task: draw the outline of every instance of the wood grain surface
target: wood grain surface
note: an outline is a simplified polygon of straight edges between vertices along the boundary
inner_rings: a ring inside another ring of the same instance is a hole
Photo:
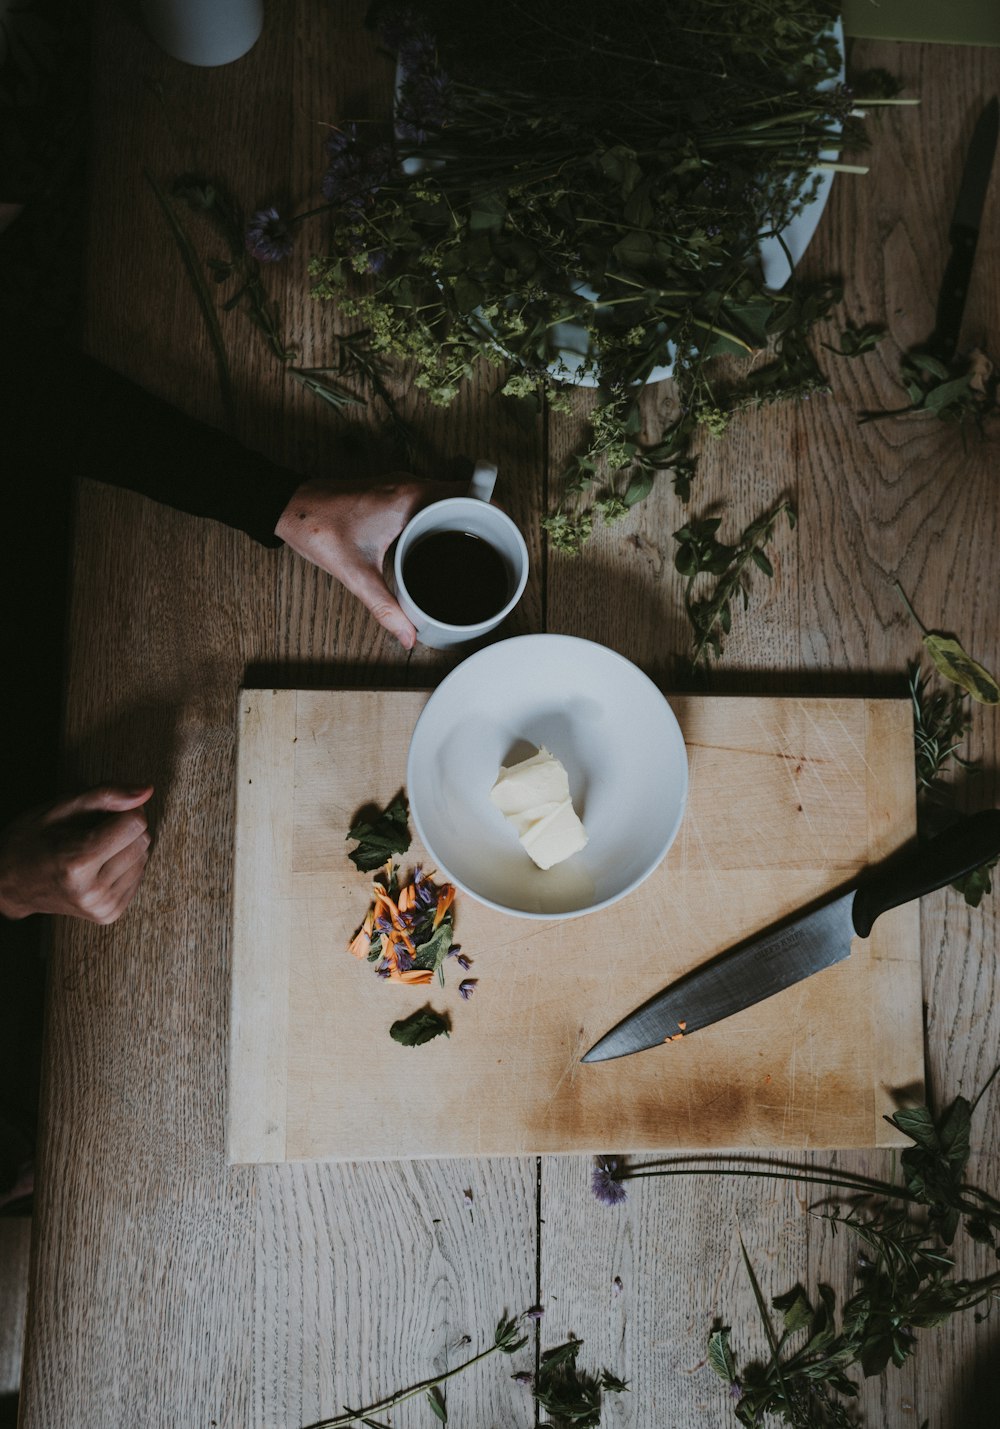
[[[489,1342],[499,1315],[544,1303],[538,1345],[581,1334],[585,1367],[606,1366],[631,1382],[605,1415],[615,1425],[721,1428],[734,1422],[727,1394],[704,1363],[708,1331],[722,1320],[745,1356],[764,1348],[738,1242],[741,1235],[767,1295],[822,1281],[848,1288],[854,1250],[807,1212],[807,1196],[721,1176],[642,1181],[616,1211],[591,1198],[589,1159],[580,1156],[264,1167],[226,1165],[225,1124],[235,793],[235,692],[244,685],[427,687],[449,664],[427,650],[407,658],[331,580],[288,553],[92,484],[79,499],[65,716],[67,780],[155,779],[156,846],[138,899],[114,928],[65,925],[56,931],[47,1014],[47,1061],[21,1422],[25,1429],[299,1426],[452,1365]],[[1000,52],[969,48],[864,42],[853,47],[851,69],[888,68],[922,104],[875,121],[867,177],[838,177],[803,270],[844,275],[846,317],[888,322],[891,336],[854,363],[829,357],[832,395],[738,417],[724,441],[706,441],[691,509],[682,508],[667,484],[576,561],[545,552],[538,524],[592,398],[576,397],[577,420],[551,416],[526,431],[481,382],[450,412],[429,412],[400,384],[421,443],[413,465],[425,476],[488,454],[501,464],[504,500],[528,539],[534,576],[512,630],[561,630],[610,644],[672,692],[694,688],[670,532],[725,502],[725,533],[790,493],[800,524],[775,542],[775,581],[757,585],[711,684],[715,693],[900,697],[919,638],[890,582],[898,575],[928,626],[956,631],[987,667],[999,667],[997,440],[918,419],[858,425],[861,408],[899,405],[898,352],[931,329],[959,163],[981,105],[1000,88]],[[212,352],[182,264],[147,182],[200,169],[226,184],[246,210],[275,199],[299,208],[315,200],[327,124],[385,111],[392,68],[362,24],[362,0],[274,0],[255,50],[233,65],[203,72],[167,59],[142,35],[128,9],[103,0],[95,17],[87,342],[91,351],[200,417],[223,419]],[[939,1101],[982,1086],[1000,1048],[997,904],[973,910],[945,891],[921,904],[928,1087]],[[379,414],[346,425],[289,381],[240,311],[221,315],[235,382],[235,428],[244,441],[309,472],[388,471],[397,460],[381,438]],[[999,1419],[1000,1322],[967,1316],[925,1333],[909,1365],[862,1386],[868,1425],[986,1429]],[[534,1364],[535,1341],[513,1362],[488,1361],[449,1385],[451,1423],[524,1429],[535,1421],[529,1394],[509,1376]],[[335,316],[308,298],[304,264],[323,239],[315,228],[269,282],[305,365],[322,362]],[[962,343],[1000,342],[1000,183],[992,183]],[[976,709],[971,745],[983,768],[960,792],[968,807],[997,802],[997,712]],[[996,1090],[976,1109],[971,1177],[997,1192],[1000,1101]],[[964,1239],[955,1245],[962,1274],[985,1273],[996,1261]],[[379,1103],[405,1102],[414,1089],[371,1068]],[[888,1175],[891,1153],[850,1152],[837,1163]],[[650,432],[670,405],[668,383],[646,395]],[[430,1422],[419,1399],[392,1414],[396,1429]],[[212,254],[212,239],[191,222],[199,251]]]
[[[404,782],[409,737],[427,697],[417,692],[245,690],[239,700],[227,1156],[232,1163],[601,1151],[611,1124],[620,1150],[843,1147],[906,1144],[885,1118],[901,1105],[924,1100],[918,906],[895,909],[835,967],[655,1055],[582,1067],[581,1053],[649,996],[753,931],[794,913],[909,841],[915,829],[911,710],[907,701],[680,696],[673,702],[688,751],[691,790],[679,835],[661,866],[625,900],[583,919],[538,923],[503,915],[459,893],[455,933],[475,966],[476,996],[463,1005],[453,963],[442,987],[402,988],[383,983],[344,952],[370,901],[370,879],[360,877],[346,856],[344,831],[373,797],[385,804]],[[420,1055],[387,1040],[388,1023],[429,1002],[451,1020],[451,1033]],[[373,1118],[372,1062],[389,1081],[429,1080],[434,1093],[385,1104]],[[417,838],[402,863],[433,869],[433,859]]]

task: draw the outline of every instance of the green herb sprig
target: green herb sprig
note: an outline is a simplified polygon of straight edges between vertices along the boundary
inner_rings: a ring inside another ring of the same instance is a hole
[[[781,516],[785,517],[790,528],[794,528],[796,517],[790,502],[783,501],[769,513],[757,518],[747,526],[735,545],[724,545],[715,536],[721,525],[721,518],[707,518],[687,524],[673,534],[679,548],[675,554],[675,567],[686,579],[685,606],[694,634],[692,664],[722,655],[723,637],[731,631],[733,604],[741,598],[745,610],[749,604],[749,575],[753,567],[769,578],[774,577],[774,568],[763,548],[770,542]],[[716,577],[715,586],[707,596],[694,597],[695,583],[703,576]]]
[[[537,1405],[553,1416],[548,1422],[555,1429],[596,1429],[600,1422],[602,1392],[621,1393],[628,1386],[605,1369],[599,1376],[591,1376],[578,1369],[576,1361],[582,1342],[571,1338],[567,1343],[543,1353],[536,1377],[523,1370],[514,1377],[532,1385]],[[353,1426],[368,1426],[372,1429],[386,1429],[372,1416],[394,1408],[408,1400],[423,1395],[434,1415],[441,1423],[449,1423],[447,1405],[441,1386],[497,1353],[510,1357],[528,1345],[528,1336],[521,1333],[520,1317],[505,1316],[498,1321],[492,1344],[455,1367],[405,1389],[399,1390],[361,1409],[345,1409],[344,1413],[311,1424],[305,1429],[349,1429]]]
[[[900,378],[910,400],[907,406],[885,410],[866,411],[859,417],[862,423],[883,418],[912,415],[933,416],[945,422],[960,425],[970,420],[981,430],[987,419],[1000,415],[996,366],[987,354],[977,349],[948,363],[931,352],[911,348],[900,357]]]

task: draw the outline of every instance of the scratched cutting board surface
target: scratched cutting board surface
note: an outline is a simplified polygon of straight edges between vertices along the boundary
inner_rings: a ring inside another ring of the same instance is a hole
[[[428,693],[248,690],[240,694],[232,994],[227,1150],[231,1163],[574,1152],[875,1146],[902,1143],[882,1116],[923,1093],[919,907],[913,903],[881,917],[870,940],[855,940],[851,957],[770,999],[678,1042],[612,1062],[582,1066],[578,1058],[604,1032],[661,987],[728,946],[844,882],[912,837],[916,823],[909,702],[692,696],[670,699],[686,740],[691,774],[688,806],[677,840],[660,868],[628,898],[601,913],[556,924],[502,916],[459,894],[455,936],[474,963],[468,975],[449,968],[447,985],[415,988],[384,983],[344,950],[368,908],[370,882],[348,861],[345,834],[362,805],[387,802],[403,785],[410,733]],[[402,1048],[387,1035],[390,1023],[428,1003],[451,1016],[452,1034],[416,1048]],[[476,996],[464,1003],[458,995],[459,975],[477,978]],[[416,842],[402,860],[404,870],[430,859]]]

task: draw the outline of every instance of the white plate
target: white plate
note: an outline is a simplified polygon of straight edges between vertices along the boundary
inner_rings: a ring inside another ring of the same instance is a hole
[[[407,764],[407,787],[414,826],[440,873],[476,899],[498,911],[534,919],[569,918],[608,906],[634,890],[661,862],[678,831],[686,800],[689,769],[679,724],[663,695],[635,665],[605,646],[574,637],[542,634],[516,637],[477,651],[454,670],[433,693],[415,725]],[[515,831],[488,798],[500,768],[532,753],[544,744],[567,769],[573,803],[590,836],[586,848],[547,872],[538,869],[521,847]]]

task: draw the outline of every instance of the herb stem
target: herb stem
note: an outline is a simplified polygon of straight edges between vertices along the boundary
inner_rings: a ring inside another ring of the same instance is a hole
[[[343,1414],[315,1422],[305,1429],[342,1429],[355,1424],[374,1413],[393,1408],[400,1403],[424,1393],[462,1373],[477,1363],[502,1349],[501,1344],[492,1344],[461,1364],[434,1377],[425,1380],[405,1390],[398,1391],[360,1410],[348,1410]]]
[[[916,1204],[918,1198],[900,1186],[847,1172],[824,1176],[794,1168],[783,1170],[772,1170],[765,1168],[734,1168],[711,1166],[675,1166],[652,1169],[626,1169],[620,1173],[620,1179],[643,1179],[669,1175],[711,1175],[778,1180],[807,1184],[836,1187]]]

